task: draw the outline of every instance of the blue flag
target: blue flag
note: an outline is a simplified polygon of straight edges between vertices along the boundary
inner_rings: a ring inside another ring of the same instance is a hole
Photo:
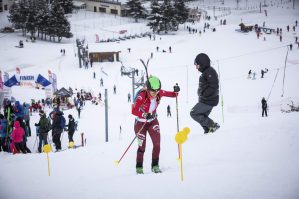
[[[19,82],[16,77],[15,75],[13,76],[5,82],[4,83],[5,86],[10,87],[14,86],[15,85],[19,84]]]
[[[51,82],[49,81],[41,75],[39,74],[37,78],[36,83],[40,84],[45,87],[51,84]]]

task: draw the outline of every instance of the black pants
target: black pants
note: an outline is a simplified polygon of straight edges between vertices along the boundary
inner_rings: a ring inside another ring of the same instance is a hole
[[[61,134],[63,130],[61,129],[56,129],[52,131],[53,135],[53,138],[52,139],[55,145],[56,150],[61,150],[61,139],[60,141]]]
[[[26,125],[28,129],[28,137],[32,136],[31,135],[30,121],[31,120],[25,120]]]
[[[18,142],[20,143],[14,143],[15,147],[17,150],[22,152],[22,153],[26,154],[26,150],[24,146],[24,143],[22,142]]]
[[[264,113],[267,118],[267,108],[263,108],[262,111],[262,117],[264,117]]]
[[[0,151],[7,151],[5,152],[9,151],[7,149],[7,147],[5,143],[5,138],[4,137],[2,138],[1,136],[0,141]]]
[[[26,152],[27,153],[31,153],[31,151],[27,146],[27,145],[25,141],[23,141],[24,148]]]
[[[69,130],[68,135],[69,142],[73,142],[73,139],[74,131],[70,131]]]
[[[214,121],[210,118],[208,117],[211,112],[213,108],[213,106],[208,105],[201,102],[198,102],[192,109],[190,113],[191,117],[200,124],[203,128],[206,133],[210,127],[214,124]]]

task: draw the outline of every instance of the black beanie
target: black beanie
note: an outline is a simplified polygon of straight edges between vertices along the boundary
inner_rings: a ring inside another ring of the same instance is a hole
[[[203,53],[201,53],[197,55],[195,59],[194,64],[195,64],[199,65],[203,67],[207,67],[210,66],[210,61],[209,57],[205,54]]]

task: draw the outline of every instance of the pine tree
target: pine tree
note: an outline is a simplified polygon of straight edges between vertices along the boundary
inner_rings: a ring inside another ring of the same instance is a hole
[[[176,21],[180,24],[184,24],[188,18],[189,12],[188,8],[185,5],[184,0],[176,0],[174,4],[175,14]]]
[[[141,5],[141,1],[139,0],[130,0],[127,2],[127,6],[129,7],[128,11],[129,15],[133,17],[135,20],[135,22],[138,22],[138,19],[143,18],[145,14],[145,10],[143,6]]]
[[[29,32],[30,32],[31,37],[33,37],[36,31],[37,25],[37,13],[35,1],[31,1],[31,0],[28,3],[28,15],[26,23],[26,31]]]
[[[37,4],[37,19],[36,26],[37,24],[38,37],[40,37],[42,39],[46,39],[46,33],[48,32],[48,28],[50,24],[50,12],[49,5],[47,2],[47,0],[39,0]]]
[[[163,17],[162,18],[162,23],[160,25],[160,31],[165,31],[165,33],[168,33],[168,31],[175,30],[174,25],[175,24],[177,24],[175,19],[174,16],[175,15],[174,11],[174,7],[172,5],[170,0],[164,0],[164,1],[161,7]]]
[[[46,40],[46,35],[50,35],[50,41],[52,37],[55,42],[55,37],[59,37],[58,38],[59,43],[63,37],[70,38],[73,36],[71,32],[70,24],[64,14],[64,10],[59,2],[61,0],[53,0],[50,9],[49,7],[48,0],[23,0],[12,4],[10,9],[8,18],[11,23],[17,28],[21,28],[24,36],[26,36],[26,32],[30,32],[31,36],[35,36],[35,35],[38,30],[38,36],[41,32],[41,36],[42,40],[44,35]]]
[[[73,0],[59,0],[59,4],[63,7],[65,14],[69,14],[72,13],[73,9]]]
[[[159,33],[160,31],[160,25],[162,21],[162,17],[161,12],[160,5],[157,0],[153,0],[151,3],[151,12],[149,16],[147,18],[149,22],[147,25],[148,26],[152,29],[154,33]]]
[[[50,20],[49,18],[50,24],[49,30],[48,32],[50,36],[50,40],[52,36],[53,37],[55,42],[55,36],[59,37],[58,38],[58,42],[60,42],[62,38],[63,37],[70,38],[73,36],[71,32],[70,31],[70,24],[64,14],[64,10],[57,0],[52,3],[50,14]]]
[[[12,23],[14,24],[15,28],[19,29],[20,28],[22,29],[22,33],[24,37],[26,34],[26,23],[28,15],[28,6],[26,1],[21,1],[18,3],[13,3],[9,11],[10,15],[8,16],[8,20]]]
[[[24,20],[21,15],[20,10],[20,4],[15,2],[14,2],[10,8],[9,11],[8,19],[13,25],[14,23],[15,28],[21,28],[24,22]]]

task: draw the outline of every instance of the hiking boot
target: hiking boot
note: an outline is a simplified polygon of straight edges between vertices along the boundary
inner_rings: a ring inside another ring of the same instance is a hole
[[[143,167],[136,167],[136,173],[139,174],[144,174],[143,171]]]
[[[221,127],[220,126],[218,123],[214,123],[210,128],[209,126],[209,133],[213,133],[214,132]]]
[[[162,172],[159,167],[158,165],[152,167],[152,172],[157,173],[162,173]]]

